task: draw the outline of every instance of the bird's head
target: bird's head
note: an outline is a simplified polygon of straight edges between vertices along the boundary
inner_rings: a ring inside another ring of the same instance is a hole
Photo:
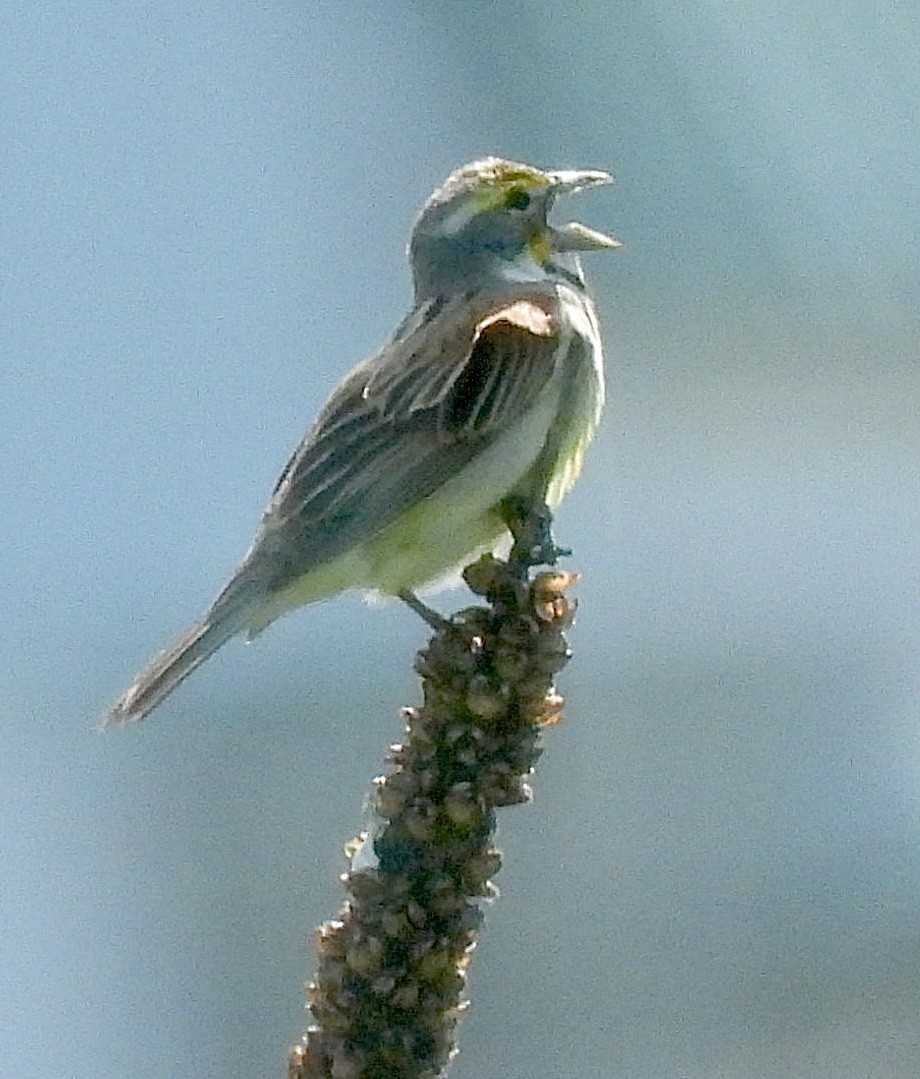
[[[559,226],[549,224],[548,213],[559,195],[610,182],[611,178],[606,172],[584,170],[544,171],[527,165],[491,157],[458,168],[427,200],[413,229],[409,247],[417,300],[499,281],[538,281],[558,275],[578,285],[584,285],[578,253],[620,247],[617,240],[574,222]]]

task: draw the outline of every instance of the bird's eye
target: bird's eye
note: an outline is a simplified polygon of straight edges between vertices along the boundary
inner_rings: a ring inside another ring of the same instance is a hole
[[[531,196],[524,190],[518,189],[511,192],[508,197],[506,205],[510,209],[521,211],[526,210],[529,206],[531,202]]]

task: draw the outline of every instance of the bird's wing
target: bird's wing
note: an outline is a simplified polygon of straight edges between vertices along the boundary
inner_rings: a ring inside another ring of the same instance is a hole
[[[270,570],[269,588],[276,589],[383,530],[403,512],[432,493],[527,411],[555,372],[561,340],[557,302],[553,293],[535,292],[532,297],[470,307],[468,298],[449,303],[396,338],[380,353],[354,370],[335,392],[281,475],[248,560],[253,569]]]

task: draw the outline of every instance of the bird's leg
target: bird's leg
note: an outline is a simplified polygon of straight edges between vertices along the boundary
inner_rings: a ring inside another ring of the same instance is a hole
[[[520,495],[511,495],[500,504],[500,513],[513,538],[513,544],[509,560],[512,565],[525,569],[542,564],[554,565],[560,557],[568,557],[572,550],[555,546],[552,535],[552,514],[544,502],[532,500]]]
[[[397,593],[399,599],[403,601],[415,613],[433,629],[439,631],[446,629],[450,623],[432,608],[424,603],[410,589],[404,589]]]

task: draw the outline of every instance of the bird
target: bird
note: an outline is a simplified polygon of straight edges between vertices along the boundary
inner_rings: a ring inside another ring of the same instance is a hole
[[[618,240],[579,223],[550,224],[549,213],[559,196],[612,181],[607,171],[547,170],[493,156],[458,167],[426,200],[412,228],[407,254],[414,283],[414,305],[385,346],[342,378],[280,474],[246,556],[203,616],[143,670],[105,714],[103,729],[143,719],[190,674],[234,635],[251,639],[283,613],[351,589],[415,601],[417,590],[447,578],[469,560],[507,543],[513,506],[555,507],[577,478],[604,405],[604,364],[597,312],[586,286],[579,255],[621,246]]]

